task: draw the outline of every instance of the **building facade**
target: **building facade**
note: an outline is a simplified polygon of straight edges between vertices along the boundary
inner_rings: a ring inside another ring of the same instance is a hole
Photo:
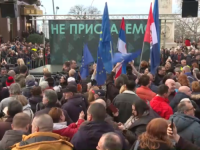
[[[17,0],[15,3],[18,10],[17,13],[17,17],[13,18],[8,17],[6,18],[2,18],[2,14],[1,13],[3,11],[0,11],[0,35],[1,36],[3,37],[4,42],[9,41],[14,41],[14,40],[17,36],[20,37],[24,37],[26,36],[33,31],[36,31],[36,21],[30,20],[33,19],[34,19],[34,17],[42,16],[43,15],[43,11],[39,9],[40,1],[38,0]],[[0,3],[0,10],[5,6],[4,5],[3,3]]]

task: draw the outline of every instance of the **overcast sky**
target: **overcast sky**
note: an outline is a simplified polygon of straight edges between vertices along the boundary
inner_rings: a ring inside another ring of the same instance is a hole
[[[93,6],[98,8],[101,12],[102,14],[105,4],[105,2],[108,2],[109,14],[148,14],[149,10],[150,4],[152,1],[153,0],[94,0],[93,5]],[[75,5],[79,5],[90,6],[92,2],[92,0],[54,0],[55,6],[56,7],[57,5],[60,9],[58,10],[58,14],[60,15],[64,15],[68,14],[70,8],[74,6]],[[47,14],[49,15],[53,15],[52,0],[41,0],[45,8],[46,6]],[[173,2],[173,11],[174,13],[177,9],[177,7],[176,0],[172,0]],[[43,9],[44,11],[44,8],[40,8]]]

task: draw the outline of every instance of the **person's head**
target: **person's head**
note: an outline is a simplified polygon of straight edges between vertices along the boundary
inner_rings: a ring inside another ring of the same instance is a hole
[[[162,76],[164,76],[166,72],[165,67],[161,66],[159,66],[157,70],[158,74]]]
[[[42,101],[44,105],[48,105],[53,106],[56,104],[58,97],[57,99],[57,94],[54,90],[48,89],[44,91],[43,96],[43,100]]]
[[[150,86],[151,82],[150,77],[147,75],[142,75],[139,79],[139,84],[143,86],[148,86],[146,87]]]
[[[148,68],[149,65],[147,61],[141,61],[140,65],[142,69],[143,68]]]
[[[65,116],[62,109],[55,107],[51,108],[51,109],[48,114],[52,117],[53,121],[53,123],[65,122]]]
[[[141,115],[145,114],[143,113],[149,111],[150,108],[149,107],[146,103],[146,102],[142,100],[139,100],[135,101],[132,105],[132,115],[139,118],[143,116]]]
[[[178,90],[181,86],[182,85],[178,82],[176,82],[175,85],[175,89],[177,89]]]
[[[172,72],[168,72],[163,78],[162,82],[163,84],[169,79],[174,79],[174,74]]]
[[[165,67],[166,70],[170,70],[171,68],[171,64],[170,63],[166,63],[165,66]]]
[[[136,84],[135,83],[133,80],[128,80],[128,81],[125,87],[126,87],[126,90],[133,91],[135,91]]]
[[[73,97],[76,92],[77,94],[77,87],[75,85],[71,85],[69,84],[64,90],[63,88],[63,92],[65,99],[69,99]]]
[[[64,71],[68,72],[70,69],[70,63],[71,62],[67,61],[63,64],[63,71]]]
[[[15,75],[16,75],[14,70],[10,70],[8,73],[8,75],[13,77],[14,79]]]
[[[191,96],[192,91],[191,90],[188,86],[182,86],[179,88],[179,92],[184,93],[188,96]]]
[[[191,51],[191,55],[195,55],[195,50],[193,48]]]
[[[186,60],[184,59],[180,61],[182,62],[181,63],[182,67],[187,66]]]
[[[6,68],[2,68],[1,71],[1,76],[5,76],[7,73],[7,69]]]
[[[20,57],[17,61],[17,63],[19,66],[24,65],[25,65],[24,60],[21,58]]]
[[[191,101],[183,101],[178,104],[177,112],[190,116],[194,117],[195,115],[195,109],[192,104]]]
[[[193,83],[192,81],[192,91],[195,92],[200,92],[200,83],[198,81],[194,81]]]
[[[139,146],[143,149],[160,149],[161,143],[163,143],[169,147],[172,148],[173,146],[171,141],[167,134],[168,123],[167,120],[166,120],[162,118],[157,118],[150,121],[146,128],[146,132],[145,132],[138,137],[138,139],[140,142]]]
[[[15,82],[13,77],[11,76],[9,76],[6,81],[6,86],[8,86],[8,87]]]
[[[98,99],[96,100],[90,104],[97,103],[101,104],[106,108],[107,108],[105,100],[101,99]]]
[[[99,87],[95,86],[94,86],[89,90],[88,95],[88,102],[90,103],[94,101],[95,99],[95,95],[94,97],[95,93],[94,91],[96,90],[99,90]]]
[[[54,80],[51,76],[50,78],[46,78],[45,81],[47,81],[49,86],[50,87],[54,87]]]
[[[70,69],[69,73],[69,77],[74,77],[76,72],[75,69]]]
[[[36,86],[32,88],[31,91],[32,96],[41,96],[42,95],[42,91],[40,86]]]
[[[14,117],[17,113],[21,113],[23,111],[23,107],[21,103],[18,101],[12,101],[8,104],[8,108],[7,113],[10,117]]]
[[[178,78],[181,73],[181,69],[179,68],[175,68],[174,73],[175,71],[175,76]]]
[[[17,95],[16,98],[16,100],[20,102],[22,105],[22,106],[26,106],[28,103],[28,102],[27,98],[23,95]]]
[[[43,74],[48,73],[49,72],[48,68],[43,68]]]
[[[144,70],[144,74],[147,75],[149,72],[149,68],[147,68]]]
[[[16,95],[20,95],[22,91],[21,92],[21,88],[19,84],[17,83],[13,83],[12,85],[11,83],[9,90],[10,96]]]
[[[43,115],[35,116],[32,123],[32,133],[41,132],[52,132],[53,128],[53,121],[51,117],[52,116],[50,116],[47,114],[41,114]]]
[[[150,77],[150,81],[153,82],[154,78],[152,74],[150,73],[146,74]]]
[[[47,81],[42,81],[42,83],[41,81],[39,85],[41,88],[42,92],[43,92],[50,87],[49,86],[49,85]]]
[[[35,77],[32,75],[28,75],[27,77],[26,75],[25,83],[26,81],[26,85],[30,87],[31,86],[35,86]]]
[[[165,85],[169,87],[169,92],[172,93],[174,92],[176,87],[175,86],[175,81],[172,79],[168,79],[167,81],[166,79]]]
[[[67,84],[67,80],[65,76],[61,76],[60,80],[60,84]]]
[[[98,146],[95,148],[98,150],[122,150],[123,146],[122,142],[118,134],[117,134],[113,132],[111,132],[103,134],[98,143]]]
[[[182,85],[180,86],[186,86],[190,87],[190,83],[186,75],[185,74],[181,74],[178,78],[178,82]]]
[[[20,65],[19,71],[21,75],[22,74],[26,75],[28,73],[28,69],[26,65]]]
[[[162,86],[161,84],[158,88],[158,93],[157,91],[158,95],[159,95],[165,98],[169,98],[168,97],[170,93],[169,92],[169,87],[163,84]]]
[[[128,77],[125,75],[120,75],[115,81],[115,85],[117,88],[118,89],[122,88],[120,87],[124,85],[128,82]]]
[[[49,72],[44,72],[44,78],[45,80],[49,78],[51,78],[51,73]]]
[[[71,60],[73,61],[70,61],[70,68],[72,69],[76,69],[77,68],[77,64],[75,60]]]
[[[29,115],[25,113],[17,113],[14,117],[12,123],[11,128],[12,126],[12,130],[18,130],[26,132],[29,132],[29,130],[31,123],[31,119]]]
[[[182,71],[183,73],[187,73],[191,72],[190,67],[186,66],[184,66]]]
[[[106,116],[106,108],[104,107],[105,106],[99,103],[93,103],[95,104],[91,104],[88,109],[87,112],[87,120],[90,121],[104,121],[104,120]]]

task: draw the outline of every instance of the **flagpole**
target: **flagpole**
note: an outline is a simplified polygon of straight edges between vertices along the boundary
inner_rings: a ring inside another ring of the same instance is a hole
[[[144,45],[144,41],[143,43],[142,50],[140,60],[139,67],[139,71],[140,73],[141,65],[140,64],[142,60],[143,53]]]
[[[112,62],[113,60],[113,51],[112,46],[112,42],[110,41],[111,52]],[[113,64],[112,63],[112,68],[114,68]]]

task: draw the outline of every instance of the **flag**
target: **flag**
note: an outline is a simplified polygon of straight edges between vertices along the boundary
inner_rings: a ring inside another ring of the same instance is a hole
[[[156,28],[158,41],[158,51],[159,49],[158,53],[160,53],[160,27],[159,12],[159,4],[158,0],[155,0],[154,5],[153,15]]]
[[[156,28],[153,16],[152,9],[152,2],[151,4],[149,14],[146,30],[144,38],[144,44],[147,43],[149,45],[150,49],[150,54],[151,66],[150,64],[151,68],[151,73],[155,75],[156,69],[160,64],[160,54],[158,46],[158,40],[157,35]]]
[[[98,86],[103,85],[104,85],[106,80],[106,72],[103,62],[103,60],[100,54],[100,52],[98,49],[97,60],[97,65],[96,72],[97,70],[96,77],[97,85],[100,85]]]
[[[141,50],[139,50],[133,53],[121,54],[123,53],[115,53],[113,57],[113,64],[115,64],[119,62],[122,62],[123,60],[123,63],[127,63],[126,64],[137,58],[137,57],[141,55]]]
[[[117,47],[119,52],[123,53],[127,53],[126,44],[126,40],[125,27],[125,23],[124,18],[122,18],[122,22],[121,23],[119,35]],[[116,70],[116,74],[115,78],[117,78],[122,74],[126,74],[126,65],[124,62],[123,64],[119,66]]]
[[[107,3],[105,4],[104,13],[102,19],[102,23],[100,37],[99,46],[98,50],[100,55],[102,59],[103,64],[104,64],[105,69],[109,74],[112,70],[112,54],[111,37],[110,26],[109,15],[108,10]]]
[[[81,76],[82,79],[86,78],[89,74],[89,64],[93,62],[94,62],[94,60],[88,48],[87,44],[84,44],[83,53],[82,59],[80,72]]]

